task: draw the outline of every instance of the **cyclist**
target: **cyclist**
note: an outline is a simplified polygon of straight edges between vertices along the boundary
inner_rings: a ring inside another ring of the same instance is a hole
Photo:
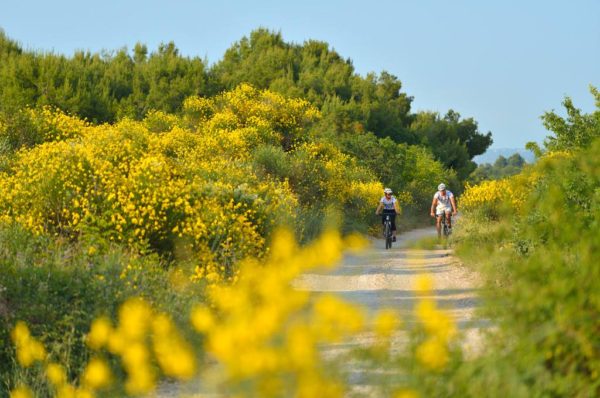
[[[450,234],[452,230],[451,219],[451,215],[456,215],[457,213],[454,195],[451,191],[447,190],[445,184],[441,183],[438,187],[438,191],[434,195],[431,207],[430,215],[436,218],[436,226],[439,238],[441,235],[441,221],[443,216],[445,215]]]
[[[381,199],[376,211],[377,216],[380,214],[385,215],[389,214],[391,216],[392,236],[392,241],[395,242],[396,240],[396,227],[395,220],[396,214],[400,214],[400,210],[398,200],[392,195],[393,191],[389,188],[384,188],[384,195]],[[382,224],[385,220],[382,216]]]

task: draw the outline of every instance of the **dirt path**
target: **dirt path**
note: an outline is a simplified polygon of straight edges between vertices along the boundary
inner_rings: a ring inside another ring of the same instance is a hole
[[[345,299],[365,307],[370,313],[383,308],[393,308],[399,312],[405,324],[413,321],[412,311],[417,298],[414,289],[415,277],[425,274],[432,276],[434,289],[433,297],[441,307],[453,316],[459,328],[465,335],[465,349],[469,352],[477,351],[482,323],[475,318],[475,311],[478,305],[477,293],[478,285],[477,275],[461,265],[449,249],[438,249],[426,250],[408,248],[422,238],[435,238],[435,229],[431,227],[414,230],[400,235],[393,248],[386,251],[383,239],[372,240],[371,247],[359,256],[346,257],[342,265],[331,272],[306,274],[296,282],[296,286],[300,289],[316,292],[330,292],[338,294]]]
[[[459,328],[465,335],[465,350],[469,353],[476,353],[479,347],[481,327],[485,325],[475,319],[475,311],[478,305],[477,293],[478,285],[477,276],[462,266],[452,254],[452,250],[442,249],[422,250],[409,247],[421,239],[435,237],[435,230],[431,228],[423,228],[401,234],[391,250],[384,250],[384,240],[373,239],[368,249],[359,256],[347,256],[339,267],[329,272],[305,274],[294,283],[297,288],[314,292],[328,292],[339,294],[342,298],[365,307],[371,313],[382,308],[394,308],[399,312],[405,325],[413,321],[412,311],[417,299],[414,289],[414,280],[418,275],[427,274],[432,276],[434,284],[433,298],[437,301],[438,305],[453,316]],[[180,396],[191,397],[215,397],[220,396],[204,392],[203,386],[193,383],[189,385],[163,384],[154,396],[163,398]],[[365,375],[360,366],[355,364],[348,364],[347,373],[354,392],[361,396],[369,396],[369,386],[365,384]],[[374,337],[364,333],[349,343],[333,345],[322,347],[323,355],[332,356],[348,353],[352,348],[369,343]],[[392,347],[400,350],[406,338],[405,332],[398,332]]]

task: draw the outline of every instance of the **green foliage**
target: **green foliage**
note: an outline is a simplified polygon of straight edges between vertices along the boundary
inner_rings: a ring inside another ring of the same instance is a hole
[[[600,137],[600,92],[594,86],[590,86],[590,92],[594,96],[596,103],[596,110],[589,114],[582,114],[581,110],[575,107],[571,99],[567,96],[562,103],[568,116],[565,119],[554,112],[547,112],[541,117],[545,127],[553,133],[553,136],[548,136],[544,143],[545,146],[548,151],[555,151],[568,150],[588,147],[596,138]]]
[[[503,221],[495,226],[468,215],[460,222],[465,227],[460,252],[467,261],[484,265],[482,271],[491,290],[487,298],[490,312],[500,328],[493,338],[496,342],[486,353],[486,359],[496,358],[501,366],[512,364],[516,370],[508,373],[515,390],[507,393],[511,396],[549,395],[558,396],[596,396],[600,391],[598,349],[600,341],[597,331],[597,321],[600,316],[600,274],[594,254],[600,249],[599,231],[600,221],[600,209],[597,205],[600,186],[600,142],[596,142],[591,149],[571,157],[540,160],[540,164],[535,166],[544,176],[528,195],[528,203],[522,213],[505,212]],[[483,379],[492,377],[495,369],[483,370]],[[470,225],[483,224],[479,231]],[[481,365],[484,359],[475,363]]]
[[[380,138],[390,137],[394,142],[424,146],[432,151],[436,159],[455,171],[460,179],[464,179],[475,166],[470,159],[484,151],[491,143],[490,135],[480,134],[473,119],[459,120],[459,115],[451,110],[442,120],[436,115],[424,113],[411,114],[412,98],[401,91],[402,85],[398,78],[384,71],[379,74],[357,75],[350,59],[345,59],[324,42],[309,40],[302,44],[286,43],[281,34],[264,29],[258,29],[234,44],[215,65],[209,68],[202,59],[183,57],[173,43],[161,44],[155,52],[149,52],[146,46],[138,43],[131,52],[126,49],[101,53],[77,52],[71,57],[53,54],[24,51],[4,34],[0,32],[0,53],[4,59],[0,67],[0,111],[18,131],[28,130],[24,124],[20,129],[17,118],[12,115],[25,107],[52,106],[95,123],[113,122],[126,117],[140,120],[153,110],[176,115],[182,112],[184,99],[191,96],[212,97],[223,91],[232,89],[242,83],[249,83],[260,89],[267,89],[287,96],[307,99],[321,111],[323,117],[313,132],[338,135],[371,132]],[[26,133],[17,133],[21,141],[28,141]]]
[[[460,185],[454,172],[444,168],[424,147],[396,143],[389,138],[378,138],[369,132],[360,134],[344,134],[338,142],[346,152],[355,156],[361,164],[374,172],[378,179],[386,185],[391,187],[399,194],[403,204],[416,211],[423,212],[427,209],[431,202],[431,197],[436,186],[440,181],[445,181],[447,185],[460,192]]]
[[[496,180],[518,174],[522,170],[526,163],[524,158],[520,154],[516,153],[507,158],[500,155],[493,165],[488,163],[479,165],[472,173],[469,178],[469,181],[473,183],[478,183],[485,180]]]
[[[547,147],[562,151],[548,152],[522,175],[503,181],[514,193],[498,200],[505,202],[497,222],[482,219],[476,208],[465,213],[461,221],[462,232],[454,236],[459,242],[459,253],[468,263],[477,264],[486,281],[486,313],[498,325],[488,338],[485,353],[475,360],[462,364],[452,377],[453,385],[464,385],[464,391],[454,392],[458,396],[472,395],[479,388],[489,388],[501,391],[503,396],[525,397],[534,396],[567,396],[586,397],[600,395],[600,335],[597,328],[600,315],[600,275],[596,255],[600,249],[600,139],[579,147],[591,138],[590,133],[596,131],[598,110],[591,115],[572,109],[568,121],[551,118],[548,126],[556,135],[547,141]],[[536,181],[519,185],[519,181]],[[496,383],[501,377],[502,385]]]
[[[170,310],[183,325],[193,302],[202,299],[202,285],[186,283],[182,284],[173,283],[184,278],[182,269],[171,268],[167,270],[157,256],[138,256],[114,245],[104,251],[96,250],[94,243],[89,241],[73,244],[42,236],[36,236],[16,225],[5,225],[0,228],[0,325],[0,395],[4,396],[6,387],[15,383],[17,377],[24,381],[28,380],[28,374],[20,374],[14,359],[14,349],[9,334],[17,320],[26,321],[35,336],[39,336],[54,359],[68,365],[67,371],[71,376],[79,374],[90,354],[84,339],[92,319],[104,315],[114,318],[118,307],[124,300],[133,295],[140,295],[161,308]]]
[[[425,112],[418,114],[411,125],[411,129],[416,135],[421,144],[431,149],[435,157],[441,161],[445,167],[455,170],[459,179],[464,181],[477,165],[470,159],[481,154],[492,144],[491,132],[484,135],[479,133],[477,122],[471,118],[460,120],[460,115],[456,112],[450,110],[442,119],[438,113]]]
[[[184,99],[191,95],[198,95],[205,92],[207,83],[206,63],[198,58],[182,57],[173,43],[161,44],[156,52],[147,55],[147,49],[141,44],[135,46],[133,58],[125,48],[111,53],[95,54],[78,51],[70,58],[50,53],[26,52],[0,32],[0,53],[3,61],[0,65],[0,112],[9,114],[26,106],[38,106],[49,105],[97,123],[114,121],[125,116],[141,118],[151,109],[172,113],[180,110]]]

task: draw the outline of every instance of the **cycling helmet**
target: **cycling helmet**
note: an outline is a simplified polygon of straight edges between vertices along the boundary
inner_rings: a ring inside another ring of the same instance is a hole
[[[441,191],[446,189],[446,187],[444,183],[442,183],[438,185],[438,191]]]
[[[387,193],[391,194],[393,193],[391,189],[389,188],[385,188],[384,191],[385,194],[389,194]]]

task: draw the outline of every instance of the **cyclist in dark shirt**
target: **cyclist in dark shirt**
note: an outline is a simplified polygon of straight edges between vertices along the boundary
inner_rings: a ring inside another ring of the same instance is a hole
[[[392,190],[389,188],[384,188],[384,195],[381,199],[379,204],[376,210],[376,215],[382,214],[384,215],[389,214],[391,217],[392,228],[392,232],[393,236],[392,241],[396,242],[396,227],[395,220],[396,214],[400,214],[400,209],[398,201],[392,194]],[[383,223],[383,217],[382,220]]]

